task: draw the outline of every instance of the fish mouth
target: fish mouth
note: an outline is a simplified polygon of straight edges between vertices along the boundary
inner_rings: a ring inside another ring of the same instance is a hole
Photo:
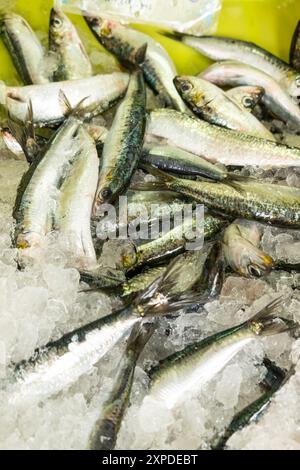
[[[262,263],[258,264],[254,264],[254,263],[250,264],[247,268],[248,274],[253,278],[259,278],[266,274],[268,274],[271,270],[274,264],[274,262],[272,258],[267,255],[264,255],[262,259]]]

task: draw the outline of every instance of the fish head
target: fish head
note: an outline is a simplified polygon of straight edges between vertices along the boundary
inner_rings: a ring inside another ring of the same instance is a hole
[[[114,30],[118,29],[121,25],[117,22],[110,19],[103,18],[98,16],[85,16],[85,19],[88,25],[93,32],[96,33],[99,38],[102,39],[111,37],[113,34]]]
[[[50,40],[51,42],[58,45],[62,43],[67,40],[69,36],[72,36],[72,29],[71,24],[69,20],[65,14],[58,8],[54,6],[51,10],[50,15],[50,26],[49,24]],[[70,40],[73,37],[69,37]]]
[[[240,93],[240,97],[238,97],[239,100],[243,107],[249,110],[252,110],[261,100],[265,92],[264,88],[262,87],[257,86],[249,87],[251,86],[247,87],[241,87]]]
[[[178,92],[184,100],[189,103],[198,107],[205,105],[207,101],[207,97],[204,89],[198,86],[198,82],[197,77],[187,76],[177,76],[174,80],[174,84]]]
[[[270,272],[274,264],[274,262],[272,258],[246,239],[240,236],[236,236],[224,243],[224,254],[229,265],[233,270],[241,275],[241,276],[251,278],[258,278]]]

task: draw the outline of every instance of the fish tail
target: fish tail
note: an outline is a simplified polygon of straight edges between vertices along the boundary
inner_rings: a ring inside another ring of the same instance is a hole
[[[137,358],[138,358],[142,351],[154,332],[157,326],[157,322],[149,323],[139,322],[134,325],[132,329],[131,333],[127,341],[126,352],[133,351]]]
[[[208,297],[206,294],[200,293],[192,289],[182,294],[168,294],[172,289],[178,280],[180,269],[176,262],[176,258],[171,261],[168,267],[164,273],[152,282],[144,291],[140,292],[134,300],[134,304],[135,308],[142,317],[158,316],[162,316],[171,314],[195,305],[197,303],[206,303]]]
[[[289,331],[296,328],[297,325],[294,322],[278,316],[271,315],[277,307],[281,305],[283,301],[283,297],[281,296],[274,299],[264,307],[251,318],[247,322],[248,325],[252,332],[260,336],[268,336],[277,334]]]

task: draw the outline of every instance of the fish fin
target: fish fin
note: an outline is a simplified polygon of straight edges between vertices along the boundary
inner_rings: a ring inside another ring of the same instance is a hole
[[[22,126],[8,114],[8,127],[11,133],[15,138],[21,147],[29,164],[31,164],[36,156],[37,156],[40,150],[39,146],[37,142],[33,122],[33,114],[32,103],[30,99],[27,112],[24,123]],[[33,152],[29,152],[29,143],[31,143],[30,148],[35,150]]]
[[[295,65],[294,60],[295,62],[295,54],[296,46],[300,36],[300,21],[298,21],[298,23],[294,32],[292,39],[290,50],[290,65],[294,66]]]
[[[141,322],[143,323],[137,322],[133,327],[130,335],[127,341],[126,352],[133,351],[138,357],[142,351],[154,332],[157,327],[157,323],[155,322],[149,323],[151,322]]]
[[[185,36],[189,36],[188,34],[182,33],[175,31],[168,31],[160,30],[159,33],[164,36],[170,39],[175,40],[179,42],[182,42],[182,40]]]
[[[268,336],[290,331],[296,328],[298,326],[293,321],[277,316],[271,315],[277,307],[283,304],[283,297],[279,296],[274,299],[270,302],[246,322],[252,331],[257,335]]]
[[[169,291],[175,286],[178,277],[176,274],[180,272],[178,264],[176,267],[176,258],[170,262],[170,263],[166,271],[154,281],[152,283],[149,287],[137,295],[134,301],[134,304],[142,316],[162,316],[178,312],[178,311],[196,304],[206,303],[209,296],[190,290],[183,294],[169,294]]]
[[[154,295],[157,291],[161,281],[163,277],[163,274],[162,274],[157,278],[145,289],[138,293],[133,302],[136,306],[142,305],[142,304],[146,303],[152,299]]]
[[[66,95],[63,90],[60,89],[59,94],[59,101],[63,109],[63,112],[66,117],[73,116],[78,118],[83,117],[84,113],[83,107],[82,104],[90,97],[88,96],[87,96],[82,99],[77,103],[75,107],[72,107],[72,106]]]
[[[168,190],[168,183],[171,182],[176,181],[176,177],[173,176],[168,173],[162,171],[155,167],[151,165],[145,164],[140,164],[139,167],[156,177],[157,179],[156,181],[146,182],[134,183],[130,188],[134,190],[141,191],[149,191],[164,190]]]

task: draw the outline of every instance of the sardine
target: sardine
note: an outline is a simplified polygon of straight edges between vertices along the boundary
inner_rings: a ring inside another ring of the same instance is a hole
[[[195,49],[204,55],[215,61],[233,60],[256,68],[264,72],[270,76],[284,87],[292,97],[300,97],[300,76],[298,72],[286,62],[280,59],[269,52],[253,43],[225,37],[204,36],[200,37],[189,35],[175,33],[172,37],[179,40],[183,43]]]
[[[174,65],[166,50],[156,41],[149,36],[141,32],[112,20],[108,20],[98,17],[94,17],[86,16],[85,19],[88,25],[95,36],[106,49],[114,54],[121,62],[126,63],[133,61],[137,50],[141,48],[144,44],[147,44],[147,50],[146,59],[142,66],[146,81],[162,99],[166,107],[170,107],[183,112],[187,109],[174,87],[173,80],[177,73]]]
[[[141,160],[142,163],[151,165],[164,170],[169,171],[180,176],[200,176],[217,181],[222,181],[231,179],[231,174],[224,169],[211,163],[197,155],[188,152],[177,147],[173,147],[169,145],[146,144],[143,149]]]
[[[186,246],[188,242],[192,243],[192,239],[191,235],[195,235],[196,225],[196,221],[193,217],[192,221],[188,219],[187,220],[176,226],[166,233],[164,233],[158,238],[139,245],[132,241],[132,248],[128,254],[129,255],[123,257],[123,266],[127,271],[136,270],[141,267],[161,263],[169,259],[175,255],[182,253],[186,250]],[[226,222],[222,218],[209,215],[204,216],[204,239],[209,240],[225,226]],[[191,228],[193,232],[191,234]]]
[[[71,115],[53,136],[46,151],[38,158],[34,161],[27,172],[23,177],[20,184],[14,210],[14,216],[16,220],[16,229],[15,233],[16,241],[16,246],[23,249],[41,245],[46,235],[52,230],[54,213],[59,189],[77,155],[82,149],[83,144],[80,131],[81,121],[77,118]]]
[[[58,62],[57,67],[54,73],[54,81],[81,79],[89,77],[92,75],[92,66],[84,46],[79,36],[75,27],[59,6],[55,6],[50,13],[49,40],[49,50],[55,54],[55,57]]]
[[[257,85],[265,88],[265,93],[262,98],[262,101],[271,113],[283,121],[292,125],[298,130],[300,123],[300,109],[284,88],[275,79],[264,72],[248,65],[231,61],[216,63],[204,70],[199,76],[204,79],[209,81],[219,86],[226,86],[233,87],[241,85]]]
[[[153,168],[149,166],[148,170],[159,179],[158,184],[163,188],[179,192],[186,196],[191,198],[198,202],[203,204],[207,208],[223,215],[255,220],[279,226],[287,226],[296,228],[300,227],[300,189],[292,187],[256,182],[255,180],[235,182],[232,184],[219,183],[181,179]]]
[[[83,270],[95,269],[97,263],[95,251],[92,239],[90,223],[93,202],[97,186],[99,161],[95,144],[82,125],[78,130],[78,138],[81,144],[76,157],[66,179],[61,186],[57,206],[54,217],[55,228],[64,241],[67,250],[74,259],[75,265],[79,270]]]
[[[200,156],[208,160],[213,163],[217,162],[227,165],[238,166],[253,165],[263,167],[296,167],[300,166],[300,149],[269,141],[251,136],[210,124],[188,115],[177,112],[173,110],[162,109],[153,111],[149,116],[146,130],[147,142],[151,143],[152,139],[159,138],[166,144],[173,145]]]
[[[246,220],[237,220],[224,230],[223,242],[224,250],[224,254],[228,264],[232,269],[234,271],[245,277],[260,277],[270,271],[274,265],[274,262],[271,257],[259,249],[262,231],[258,229],[257,224]]]
[[[199,77],[187,76],[177,76],[174,81],[176,88],[186,103],[194,113],[206,121],[219,126],[245,133],[262,138],[275,141],[275,139],[271,132],[253,115],[241,109],[239,105],[234,101],[222,90],[213,84]]]
[[[111,107],[125,94],[128,84],[129,78],[128,74],[122,73],[112,73],[114,74],[99,75],[85,79],[65,81],[39,85],[34,85],[22,87],[7,87],[3,84],[0,84],[0,102],[6,109],[13,120],[25,122],[28,111],[28,107],[31,100],[33,110],[34,124],[39,127],[50,126],[55,126],[64,120],[69,110],[61,96],[66,95],[73,109],[81,100],[82,104],[82,108],[87,120],[103,112]]]
[[[133,382],[135,368],[140,355],[156,328],[155,324],[147,323],[149,324],[138,324],[134,325],[127,343],[126,349],[119,363],[112,389],[101,410],[100,415],[93,427],[88,440],[88,448],[91,450],[114,450],[116,443],[118,434],[122,420],[128,406]]]
[[[105,142],[100,163],[100,172],[94,205],[94,214],[96,214],[97,210],[101,204],[113,202],[120,194],[126,190],[130,183],[131,178],[138,164],[143,144],[146,121],[146,94],[144,81],[142,72],[138,70],[132,73],[126,95],[118,109],[111,128]]]
[[[293,68],[299,72],[300,72],[300,21],[299,21],[296,28],[292,39],[290,51],[290,64]]]
[[[256,86],[239,86],[226,91],[226,93],[229,97],[233,99],[244,109],[251,112],[257,104],[261,101],[265,91],[262,87]]]
[[[149,397],[158,400],[168,409],[173,409],[185,399],[187,393],[194,393],[198,391],[221,371],[235,355],[252,342],[255,337],[278,334],[290,330],[295,324],[287,320],[269,315],[282,303],[278,297],[244,323],[215,334],[196,343],[192,344],[164,359],[152,370]]]
[[[49,78],[45,76],[43,64],[45,57],[45,52],[38,38],[24,18],[14,13],[10,12],[1,16],[0,21],[0,30],[4,43],[11,55],[15,66],[24,83],[28,85],[33,84],[40,84],[49,83]]]

